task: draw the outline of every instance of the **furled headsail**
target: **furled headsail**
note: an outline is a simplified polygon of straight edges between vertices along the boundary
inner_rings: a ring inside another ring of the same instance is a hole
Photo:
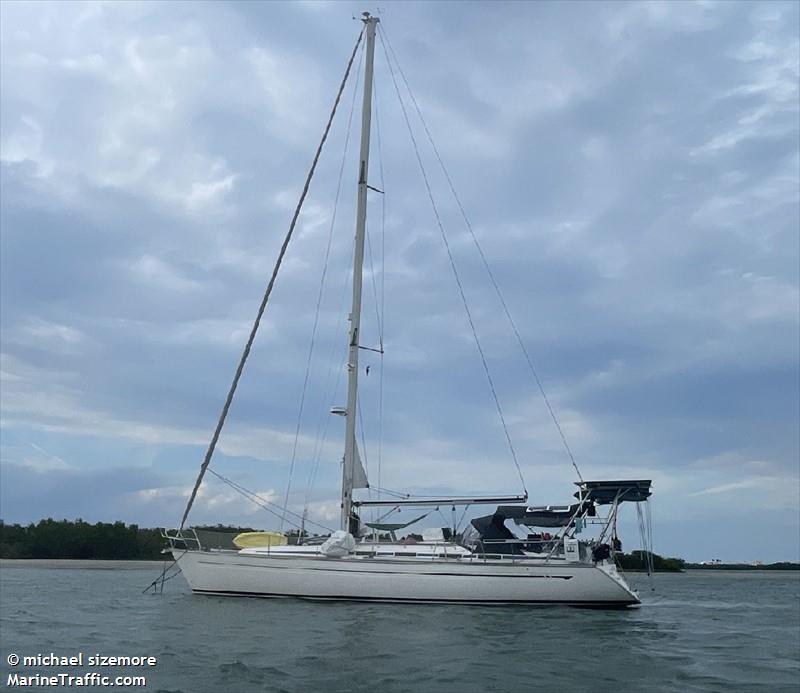
[[[355,460],[353,472],[352,488],[369,488],[369,484],[366,472],[356,443],[354,443],[354,448]]]

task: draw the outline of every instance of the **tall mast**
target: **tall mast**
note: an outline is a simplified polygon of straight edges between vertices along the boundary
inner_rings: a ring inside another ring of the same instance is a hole
[[[376,29],[379,19],[366,12],[362,14],[366,32],[366,55],[363,94],[361,138],[358,173],[358,189],[352,296],[352,305],[350,317],[350,334],[348,362],[348,392],[346,412],[346,428],[342,486],[341,517],[341,526],[343,530],[350,531],[350,518],[352,510],[352,494],[356,464],[360,464],[357,459],[356,433],[360,319],[362,296],[362,269],[363,265],[368,189],[368,165],[369,161],[374,49]]]

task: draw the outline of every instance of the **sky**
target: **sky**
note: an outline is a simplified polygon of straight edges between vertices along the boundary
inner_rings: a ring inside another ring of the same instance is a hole
[[[411,88],[584,477],[653,479],[654,550],[692,560],[800,560],[800,395],[798,5],[790,2],[556,3],[383,3],[380,25]],[[172,526],[179,522],[360,27],[353,17],[369,7],[351,3],[6,3],[0,4],[1,324],[0,514],[5,522],[29,522],[48,517]],[[362,351],[359,438],[372,484],[422,494],[517,494],[521,489],[379,41],[371,161],[369,206],[361,343],[386,353]],[[212,464],[212,470],[280,503],[292,473],[288,507],[332,527],[338,520],[344,421],[326,412],[345,401],[345,349],[354,223],[359,102],[353,100],[358,57]],[[569,503],[577,477],[406,92],[401,91],[532,504]],[[213,477],[207,477],[190,520],[274,528],[277,520]],[[635,509],[625,508],[628,548],[636,547]],[[302,417],[298,412],[309,362]]]

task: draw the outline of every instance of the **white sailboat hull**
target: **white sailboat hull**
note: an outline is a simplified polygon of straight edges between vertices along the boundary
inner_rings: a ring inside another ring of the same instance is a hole
[[[356,557],[332,558],[321,556],[280,556],[245,554],[233,551],[203,551],[174,549],[173,553],[192,590],[204,594],[262,597],[290,597],[327,600],[361,600],[393,602],[500,604],[518,603],[537,604],[567,604],[581,606],[618,607],[637,605],[640,600],[611,565],[560,564],[525,561],[469,559],[436,560],[380,559]]]

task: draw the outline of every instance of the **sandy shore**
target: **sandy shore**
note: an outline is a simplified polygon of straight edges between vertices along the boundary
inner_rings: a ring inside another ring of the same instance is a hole
[[[82,560],[60,559],[0,559],[0,569],[29,568],[62,569],[122,570],[151,570],[163,567],[163,561],[143,560]]]

